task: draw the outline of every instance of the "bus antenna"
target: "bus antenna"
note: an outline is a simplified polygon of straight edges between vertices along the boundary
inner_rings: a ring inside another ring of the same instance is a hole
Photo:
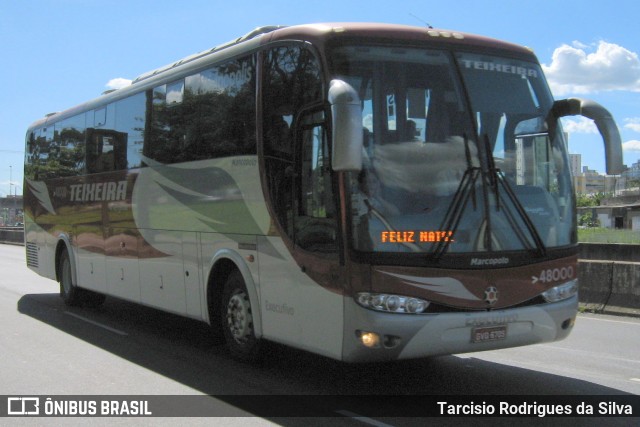
[[[422,23],[429,29],[433,29],[433,26],[427,22],[416,15],[410,12],[409,11],[409,15],[410,15],[421,22]]]

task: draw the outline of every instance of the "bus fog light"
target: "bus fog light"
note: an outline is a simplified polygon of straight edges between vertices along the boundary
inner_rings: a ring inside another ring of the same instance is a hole
[[[563,330],[565,330],[571,328],[575,325],[575,315],[574,317],[567,319],[563,322],[561,326]]]
[[[380,336],[374,332],[358,331],[357,330],[357,334],[359,338],[361,343],[365,346],[369,348],[376,348],[380,347]]]
[[[578,289],[578,281],[579,280],[575,279],[566,283],[552,288],[542,293],[542,295],[546,302],[556,302],[567,299],[573,296],[577,293]]]
[[[423,300],[419,298],[409,297],[399,295],[371,293],[367,292],[362,292],[357,294],[356,300],[358,304],[366,308],[378,311],[391,313],[420,314],[425,312],[429,305],[429,301]]]
[[[388,335],[384,335],[383,344],[384,348],[390,349],[396,347],[397,347],[401,340],[401,338],[396,336]]]

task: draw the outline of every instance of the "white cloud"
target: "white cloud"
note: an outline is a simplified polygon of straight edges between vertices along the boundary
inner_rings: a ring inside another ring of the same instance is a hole
[[[372,114],[368,114],[363,117],[363,126],[372,132],[373,130],[373,116]]]
[[[589,46],[579,41],[575,40],[572,43],[573,47],[577,48],[578,49],[587,49]]]
[[[132,81],[128,79],[122,78],[115,78],[110,80],[109,80],[105,86],[109,89],[120,89],[130,85]]]
[[[625,151],[629,151],[640,152],[640,141],[638,140],[632,140],[625,142],[622,144],[624,152]]]
[[[640,118],[626,118],[624,128],[629,129],[636,132],[640,132]]]
[[[598,133],[598,130],[595,124],[592,120],[585,117],[579,117],[575,118],[562,118],[562,125],[565,132],[572,133],[580,133],[585,134]]]
[[[554,50],[551,64],[543,67],[553,91],[557,95],[572,93],[580,94],[600,91],[623,90],[640,92],[640,61],[638,54],[616,44],[600,41],[595,52],[588,53],[588,47],[579,42],[574,41],[572,46],[565,44]]]

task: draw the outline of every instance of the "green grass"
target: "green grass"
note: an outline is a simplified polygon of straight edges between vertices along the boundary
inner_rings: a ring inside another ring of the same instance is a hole
[[[578,241],[586,243],[615,243],[636,244],[640,244],[640,231],[634,231],[626,229],[622,230],[601,228],[582,228],[578,230]]]

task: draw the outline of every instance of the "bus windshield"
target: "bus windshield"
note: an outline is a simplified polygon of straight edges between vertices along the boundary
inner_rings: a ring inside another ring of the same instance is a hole
[[[559,125],[546,121],[554,100],[537,63],[496,56],[388,46],[341,46],[333,51],[332,61],[334,76],[348,82],[359,92],[363,110],[364,158],[362,170],[358,173],[351,172],[349,179],[352,240],[355,250],[366,252],[416,252],[433,254],[535,250],[541,254],[551,248],[575,244],[573,198],[564,135]]]

